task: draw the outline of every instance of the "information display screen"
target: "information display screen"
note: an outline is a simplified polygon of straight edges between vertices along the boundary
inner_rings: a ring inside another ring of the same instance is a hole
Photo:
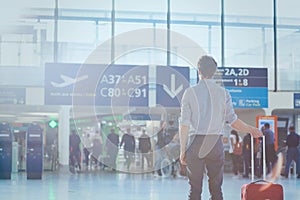
[[[294,93],[294,108],[300,108],[300,93]]]
[[[223,84],[225,88],[229,91],[232,97],[233,106],[236,108],[268,108],[268,87],[267,68],[243,68],[223,67],[218,68],[216,79]]]

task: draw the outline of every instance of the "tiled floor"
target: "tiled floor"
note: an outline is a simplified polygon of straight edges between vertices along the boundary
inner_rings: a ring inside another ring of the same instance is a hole
[[[174,178],[166,178],[154,176],[153,174],[132,174],[118,173],[106,171],[72,174],[68,172],[44,172],[41,180],[27,180],[25,173],[12,174],[12,180],[0,180],[0,199],[3,200],[86,200],[92,199],[107,200],[139,200],[143,199],[156,200],[182,200],[187,199],[188,187],[187,179],[182,177]],[[230,200],[236,200],[240,199],[240,189],[243,184],[251,181],[249,180],[240,178],[234,180],[231,175],[225,173],[224,178],[223,190],[225,199]],[[293,200],[300,199],[300,179],[296,179],[294,176],[289,179],[284,179],[280,178],[277,182],[282,184],[284,188],[284,195],[286,200]],[[208,200],[207,180],[205,180],[203,199]]]

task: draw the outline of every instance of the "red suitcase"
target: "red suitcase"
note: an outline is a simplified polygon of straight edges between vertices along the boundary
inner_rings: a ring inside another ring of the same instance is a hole
[[[283,200],[283,190],[282,185],[268,182],[267,181],[259,180],[248,184],[246,184],[242,186],[242,200]],[[260,182],[266,182],[264,183],[258,183]]]
[[[241,191],[241,199],[244,200],[283,200],[284,198],[282,185],[263,180],[254,181],[254,154],[253,137],[251,137],[251,157],[252,179],[252,183],[243,185]],[[265,156],[266,158],[265,151],[265,139],[263,135],[263,142],[262,140],[263,145],[262,150],[264,155],[263,156],[263,161],[264,165],[263,168],[263,178],[265,179],[266,175]]]
[[[282,185],[278,184],[276,184],[262,180],[257,180],[259,181],[251,182],[253,183],[243,185],[242,188],[241,195],[242,193],[241,199],[244,200],[282,200],[284,199],[283,194],[283,189]],[[263,183],[258,183],[260,182],[265,182]]]

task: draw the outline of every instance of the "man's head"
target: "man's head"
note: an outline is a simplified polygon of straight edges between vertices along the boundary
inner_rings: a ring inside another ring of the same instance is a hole
[[[198,62],[198,70],[200,75],[204,78],[212,78],[212,77],[216,71],[217,67],[217,62],[210,56],[205,55],[200,58]]]
[[[292,124],[289,128],[289,132],[295,132],[295,128]]]
[[[265,123],[264,126],[265,129],[269,129],[270,128],[270,124],[269,123]]]

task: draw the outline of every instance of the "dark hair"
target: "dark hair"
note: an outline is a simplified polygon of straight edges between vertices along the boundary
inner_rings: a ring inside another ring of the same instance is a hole
[[[211,78],[214,74],[216,71],[217,67],[217,63],[214,59],[213,57],[205,55],[200,58],[198,62],[198,69],[204,77]]]
[[[264,126],[266,128],[270,128],[270,124],[269,123],[265,123]]]
[[[292,124],[289,128],[289,132],[290,131],[294,132],[295,130],[295,128]]]
[[[232,130],[231,133],[231,134],[235,135],[236,139],[236,143],[240,142],[239,141],[239,137],[238,134],[236,130]]]

